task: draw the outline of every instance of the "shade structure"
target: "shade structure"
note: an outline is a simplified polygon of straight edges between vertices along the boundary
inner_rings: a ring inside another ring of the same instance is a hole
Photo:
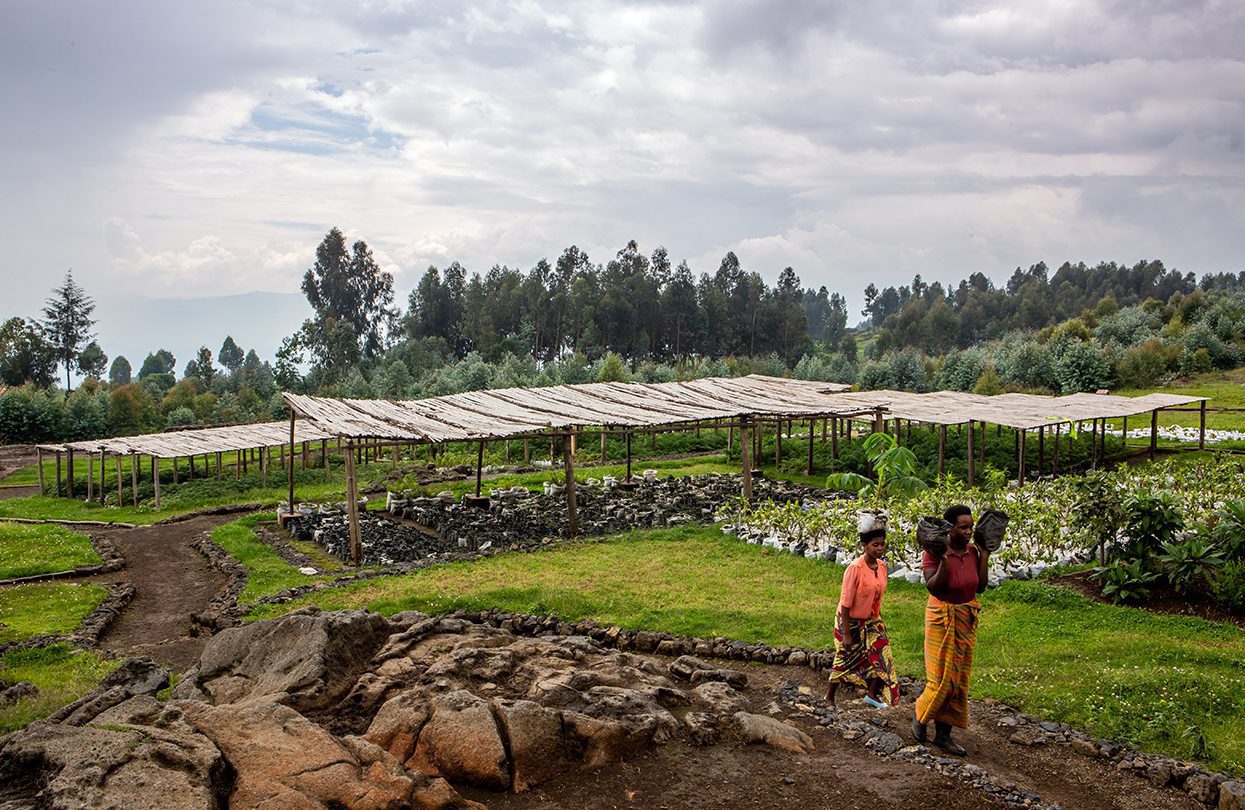
[[[488,441],[584,426],[643,428],[717,419],[746,417],[795,418],[870,414],[878,405],[859,406],[828,392],[848,389],[843,385],[753,375],[739,378],[715,378],[669,383],[602,383],[485,390],[410,401],[343,399],[283,394],[289,409],[319,429],[341,438],[423,442]]]
[[[115,455],[139,455],[167,459],[221,452],[228,452],[289,444],[289,422],[282,421],[245,425],[192,429],[125,437],[80,441],[63,444],[45,444],[37,446],[42,450],[54,452],[74,451]],[[308,423],[303,423],[296,426],[295,442],[318,441],[335,437]]]
[[[862,409],[874,406],[885,407],[890,417],[932,424],[951,425],[980,422],[1025,430],[1102,418],[1119,418],[1205,401],[1204,397],[1156,393],[1137,397],[1084,393],[1061,396],[1047,396],[1017,393],[988,396],[949,391],[922,393],[887,390],[834,394],[835,398]]]

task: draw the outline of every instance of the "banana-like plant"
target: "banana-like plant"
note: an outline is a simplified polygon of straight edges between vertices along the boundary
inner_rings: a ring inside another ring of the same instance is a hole
[[[895,497],[909,497],[929,487],[917,474],[917,460],[912,451],[899,445],[894,437],[884,432],[876,432],[864,439],[863,449],[875,472],[876,480],[854,473],[840,473],[829,476],[826,487],[856,493],[859,501],[868,501],[874,506],[879,506],[885,500]]]

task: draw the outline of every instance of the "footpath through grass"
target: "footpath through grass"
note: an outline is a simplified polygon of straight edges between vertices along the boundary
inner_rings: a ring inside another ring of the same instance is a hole
[[[35,636],[69,633],[77,629],[85,618],[107,595],[106,588],[96,585],[59,584],[46,583],[14,586],[0,589],[0,643],[26,640]]]
[[[546,553],[502,555],[324,591],[283,606],[260,606],[254,618],[275,616],[306,603],[333,609],[367,607],[387,614],[411,608],[431,613],[492,608],[563,617],[703,637],[723,636],[750,641],[819,648],[832,646],[832,620],[843,568],[745,544],[707,527],[684,528],[633,533],[602,542],[584,542]],[[994,696],[1039,715],[1091,728],[1095,733],[1175,756],[1189,757],[1199,733],[1211,745],[1207,760],[1214,766],[1245,774],[1245,632],[1236,627],[1094,603],[1074,593],[1041,583],[1015,581],[986,593],[972,689],[976,697]],[[923,608],[927,595],[922,586],[892,581],[883,606],[898,666],[904,674],[923,676]]]
[[[6,523],[0,523],[0,580],[65,571],[102,562],[87,536],[62,526]]]

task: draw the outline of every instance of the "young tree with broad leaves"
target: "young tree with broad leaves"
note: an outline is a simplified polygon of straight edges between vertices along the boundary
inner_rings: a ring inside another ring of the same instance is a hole
[[[60,287],[54,289],[43,310],[44,319],[41,325],[46,339],[54,348],[59,362],[65,366],[66,390],[71,388],[71,373],[77,365],[81,349],[95,337],[91,330],[95,322],[91,317],[96,303],[74,282],[71,270],[66,273],[64,281]]]

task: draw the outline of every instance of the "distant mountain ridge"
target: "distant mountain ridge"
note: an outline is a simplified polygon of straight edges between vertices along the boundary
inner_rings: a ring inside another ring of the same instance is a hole
[[[149,298],[142,296],[96,296],[95,320],[99,343],[111,361],[118,356],[125,356],[136,373],[147,354],[164,347],[175,355],[178,378],[201,346],[207,346],[215,356],[227,334],[245,350],[254,349],[262,359],[272,361],[281,341],[296,330],[312,313],[306,299],[298,293],[251,292],[233,295],[198,298]]]

